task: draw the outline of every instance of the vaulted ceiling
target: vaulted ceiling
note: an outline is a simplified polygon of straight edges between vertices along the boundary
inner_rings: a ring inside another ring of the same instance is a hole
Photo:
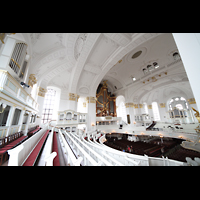
[[[28,53],[31,57],[29,74],[34,73],[38,79],[38,83],[41,87],[54,86],[59,87],[64,95],[70,92],[75,93],[81,96],[95,96],[96,90],[100,82],[104,80],[108,80],[109,88],[118,95],[122,94],[126,96],[129,101],[140,100],[146,101],[150,98],[147,94],[153,90],[158,91],[165,87],[170,88],[171,83],[179,83],[184,82],[188,83],[188,79],[181,61],[175,64],[172,55],[177,49],[172,34],[168,33],[164,34],[156,33],[23,33],[22,36],[28,44]],[[160,67],[147,74],[143,74],[143,68],[156,61]],[[156,82],[151,81],[152,76],[156,78]],[[136,81],[133,82],[132,77],[136,77]],[[138,55],[135,59],[133,55]],[[180,86],[173,86],[174,88]],[[189,86],[187,86],[189,91]]]

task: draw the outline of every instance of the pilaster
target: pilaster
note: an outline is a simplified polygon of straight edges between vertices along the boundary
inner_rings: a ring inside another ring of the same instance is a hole
[[[97,130],[96,129],[96,98],[91,96],[87,97],[86,98],[86,106],[88,115],[87,126],[87,131]]]

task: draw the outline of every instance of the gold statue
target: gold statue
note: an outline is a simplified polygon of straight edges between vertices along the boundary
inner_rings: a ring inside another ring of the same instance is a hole
[[[192,107],[192,108],[196,113],[195,112],[195,117],[196,117],[199,123],[200,123],[200,115],[198,111]]]
[[[194,144],[195,146],[198,142],[199,144],[200,134],[200,115],[198,111],[192,107],[192,108],[196,113],[195,112],[195,117],[196,117],[199,123],[199,125],[195,128],[196,134],[197,132],[197,137],[195,141],[194,140]]]

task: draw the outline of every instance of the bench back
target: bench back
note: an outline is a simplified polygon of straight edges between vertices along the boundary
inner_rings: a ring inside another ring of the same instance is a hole
[[[31,137],[25,141],[25,142],[14,148],[10,150],[8,150],[8,153],[10,156],[8,163],[8,166],[19,166],[23,165],[23,164],[29,156],[30,155],[32,151],[38,143],[43,135],[44,135],[47,130],[47,126],[46,128],[42,129],[35,134]]]

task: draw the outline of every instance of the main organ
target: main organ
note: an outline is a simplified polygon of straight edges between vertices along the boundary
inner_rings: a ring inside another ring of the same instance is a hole
[[[97,87],[96,100],[96,115],[97,117],[106,116],[111,116],[115,117],[117,116],[116,111],[116,99],[115,95],[108,91],[107,81],[103,81],[103,84],[99,84],[98,89]]]

